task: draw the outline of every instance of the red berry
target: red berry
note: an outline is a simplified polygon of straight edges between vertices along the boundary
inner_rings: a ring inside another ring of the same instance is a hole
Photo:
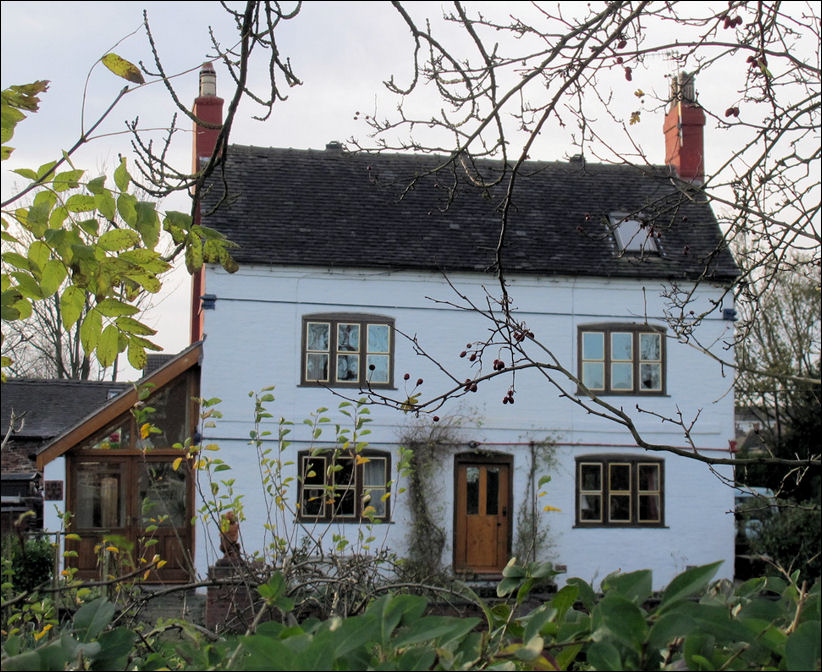
[[[622,64],[623,62],[623,57],[619,56],[616,58],[616,62],[619,64]]]
[[[476,392],[478,388],[478,387],[475,382],[474,384],[471,385],[470,390],[472,392]]]
[[[423,379],[421,378],[419,378],[416,383],[418,386],[422,384],[423,384]]]
[[[462,358],[464,358],[465,357],[467,353],[466,351],[462,351],[459,356]]]
[[[632,81],[632,70],[630,67],[626,67],[625,70],[625,77],[627,81]]]
[[[506,395],[506,397],[503,397],[502,403],[505,404],[509,403],[509,399]]]
[[[618,43],[617,47],[618,49],[622,49],[626,47],[627,45],[627,41],[623,39]]]
[[[405,373],[404,376],[404,380],[408,380],[410,379],[410,375],[409,373]]]
[[[472,353],[469,358],[470,361],[475,361],[477,357],[476,353]]]
[[[434,415],[432,419],[434,423],[435,422],[438,422],[440,420],[439,416]]]

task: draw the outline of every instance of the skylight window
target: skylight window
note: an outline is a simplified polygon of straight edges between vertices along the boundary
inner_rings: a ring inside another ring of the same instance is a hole
[[[645,222],[639,218],[628,216],[610,215],[614,234],[620,253],[658,254],[658,248],[651,227]]]

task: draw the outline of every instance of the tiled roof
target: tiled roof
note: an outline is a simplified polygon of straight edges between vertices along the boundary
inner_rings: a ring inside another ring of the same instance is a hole
[[[464,175],[446,171],[422,177],[408,190],[409,180],[434,166],[438,157],[395,154],[370,155],[328,150],[300,150],[231,146],[226,161],[227,198],[216,211],[211,211],[224,192],[222,178],[216,175],[204,200],[205,225],[219,230],[240,246],[233,254],[239,263],[457,271],[491,271],[500,230],[499,206],[508,182],[485,191],[470,187]],[[737,274],[731,254],[721,247],[721,233],[709,206],[692,193],[687,198],[678,191],[667,170],[576,162],[526,162],[517,178],[505,241],[503,268],[509,273],[665,278],[700,277],[707,267],[709,278],[726,281]],[[620,255],[607,223],[609,214],[641,212],[661,235],[657,240],[661,255]],[[500,164],[481,161],[478,168],[490,177]]]
[[[19,379],[8,381],[2,384],[2,426],[1,431],[5,436],[12,408],[17,416],[25,412],[23,429],[14,435],[19,438],[50,439],[105,404],[108,399],[131,387],[132,383],[102,381],[50,380]]]

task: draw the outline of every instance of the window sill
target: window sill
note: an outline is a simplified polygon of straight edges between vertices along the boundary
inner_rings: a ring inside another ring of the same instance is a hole
[[[391,520],[382,520],[376,519],[372,520],[364,519],[331,519],[309,518],[297,518],[296,522],[304,525],[311,524],[333,524],[356,525],[368,524],[383,525],[392,525],[396,523]]]
[[[378,390],[395,391],[399,388],[390,384],[373,384],[369,386],[363,386],[358,383],[349,384],[339,383],[329,383],[299,382],[298,387],[304,388],[327,389],[340,389],[359,390],[365,392],[372,390]]]
[[[669,398],[672,396],[665,391],[657,392],[641,392],[604,391],[590,390],[590,393],[598,397],[616,397],[620,396],[627,397],[650,397]],[[576,392],[576,396],[581,397],[585,397],[589,394],[579,389]]]
[[[666,525],[664,524],[652,523],[590,523],[582,524],[576,523],[572,526],[572,529],[671,529]]]

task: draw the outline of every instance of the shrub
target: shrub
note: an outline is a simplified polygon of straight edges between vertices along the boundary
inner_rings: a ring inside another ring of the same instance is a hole
[[[4,559],[11,561],[7,565],[10,576],[3,579],[10,582],[15,592],[30,592],[41,584],[51,580],[54,564],[54,549],[46,537],[28,537],[23,545],[20,538],[7,537],[4,541],[3,548]]]

